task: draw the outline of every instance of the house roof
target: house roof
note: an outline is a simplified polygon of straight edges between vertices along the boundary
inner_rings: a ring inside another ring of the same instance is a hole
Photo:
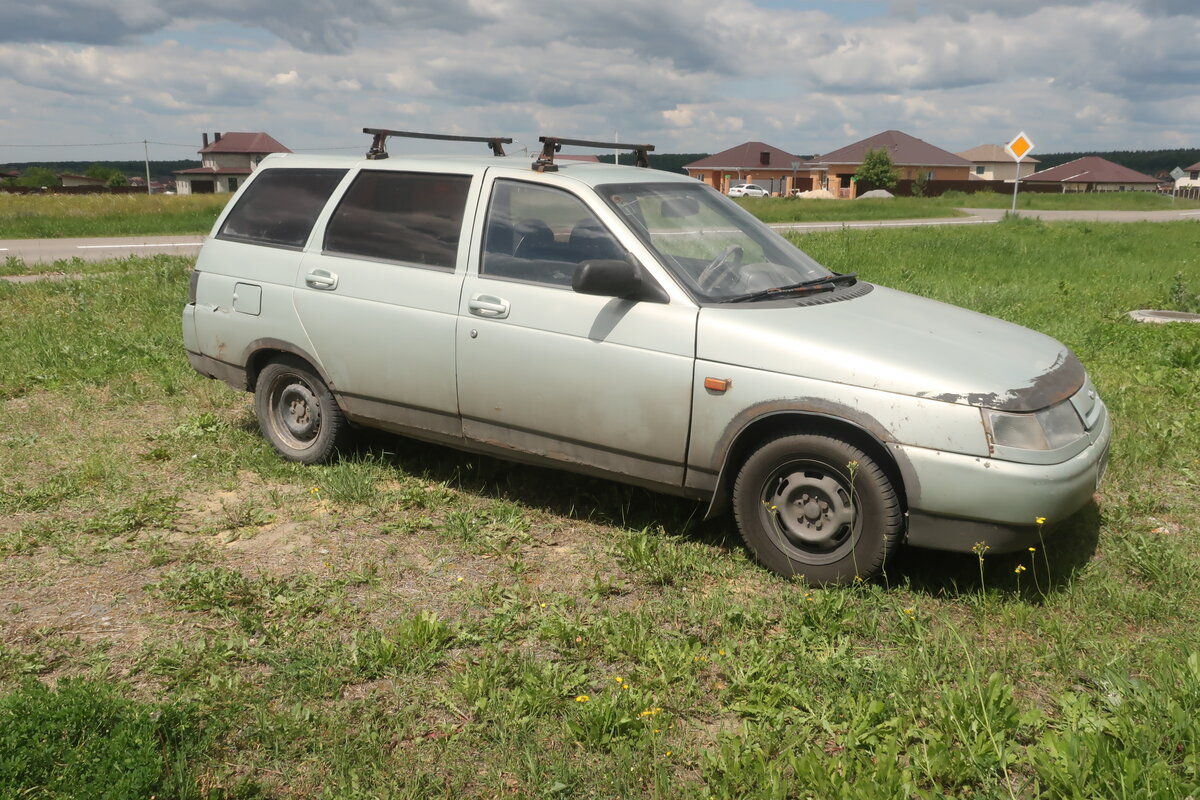
[[[249,175],[252,170],[248,167],[222,167],[218,168],[206,167],[198,167],[173,172],[173,174],[180,175],[189,175],[193,176],[198,175]]]
[[[793,162],[804,162],[803,158],[786,152],[781,149],[759,141],[750,141],[683,166],[687,171],[707,169],[780,170],[790,170]],[[768,163],[763,165],[761,153],[768,152]]]
[[[13,171],[0,171],[0,178],[15,178],[20,177],[20,173]]]
[[[1013,163],[1014,159],[1002,145],[984,144],[956,154],[969,161],[977,163]],[[1040,163],[1037,159],[1027,156],[1022,159],[1022,163]]]
[[[1185,167],[1185,171],[1195,171],[1200,170],[1200,162],[1198,162],[1186,168]]]
[[[1087,156],[1033,174],[1021,180],[1027,182],[1078,183],[1159,183],[1157,179],[1097,156]]]
[[[105,183],[107,179],[81,175],[66,173],[60,173],[57,177],[61,179],[71,179],[99,183]]]
[[[903,132],[894,130],[888,130],[812,159],[812,164],[862,164],[869,150],[887,149],[894,164],[900,166],[973,166],[970,161]]]
[[[251,154],[289,153],[293,152],[265,132],[230,132],[221,135],[221,138],[198,151],[202,154],[217,153]]]

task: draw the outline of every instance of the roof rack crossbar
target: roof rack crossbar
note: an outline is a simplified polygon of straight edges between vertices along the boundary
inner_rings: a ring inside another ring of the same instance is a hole
[[[563,145],[631,151],[636,153],[636,166],[649,168],[648,152],[655,150],[654,145],[602,142],[554,137],[540,136],[539,141],[543,143],[542,152],[533,164],[533,169],[538,172],[557,171],[558,167],[554,163],[554,154],[560,150]]]
[[[415,132],[373,128],[363,128],[363,133],[369,134],[374,137],[371,146],[366,155],[366,159],[373,160],[385,159],[389,157],[386,148],[386,141],[388,137],[395,136],[433,140],[479,142],[487,143],[495,156],[505,156],[503,145],[513,143],[513,138],[497,137],[479,137]]]

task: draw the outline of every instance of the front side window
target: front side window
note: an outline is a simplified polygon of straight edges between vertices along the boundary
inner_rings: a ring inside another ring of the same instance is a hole
[[[496,180],[489,206],[483,256],[479,274],[486,277],[533,282],[569,287],[579,263],[597,259],[624,259],[626,252],[578,197],[559,189],[514,180]]]
[[[665,266],[701,301],[719,302],[743,295],[830,277],[832,273],[734,203],[707,186],[697,183],[633,183],[600,185],[595,189],[617,212],[628,220],[630,226],[660,257]]]
[[[249,185],[222,225],[218,238],[296,249],[303,247],[319,214],[345,173],[345,169],[301,169],[280,168],[261,171]]]
[[[326,253],[392,261],[439,269],[454,270],[471,176],[383,171],[363,171],[356,177],[332,216],[326,230],[324,249]]]

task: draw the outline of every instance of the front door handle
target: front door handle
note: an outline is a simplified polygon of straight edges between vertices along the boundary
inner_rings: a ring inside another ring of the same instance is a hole
[[[478,316],[497,319],[507,318],[511,306],[508,301],[495,296],[484,294],[475,294],[469,299],[468,306],[471,313]]]
[[[310,288],[325,290],[331,290],[337,288],[338,278],[337,274],[321,269],[314,269],[305,276],[305,282]]]

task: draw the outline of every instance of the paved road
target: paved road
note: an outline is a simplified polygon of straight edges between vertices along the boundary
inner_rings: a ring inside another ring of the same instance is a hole
[[[774,230],[805,233],[835,230],[843,228],[858,229],[929,226],[970,225],[998,222],[1007,213],[1005,209],[983,209],[963,208],[959,210],[969,215],[965,217],[851,222],[783,223],[770,223]],[[1186,220],[1200,220],[1200,210],[1162,211],[1053,211],[1017,210],[1017,216],[1038,218],[1047,221],[1146,222],[1168,222]]]
[[[1186,220],[1200,220],[1200,210],[1190,208],[1189,210],[1145,211],[1098,211],[1020,210],[1016,212],[1018,216],[1036,218],[1048,221],[1144,222],[1168,222]],[[978,209],[964,208],[959,210],[972,215],[982,217],[990,221],[996,221],[1004,217],[1006,209]]]
[[[10,257],[18,258],[29,264],[51,263],[55,261],[79,258],[88,262],[137,255],[145,255],[165,253],[195,256],[205,236],[139,236],[141,237],[36,239],[0,240],[0,260]]]

